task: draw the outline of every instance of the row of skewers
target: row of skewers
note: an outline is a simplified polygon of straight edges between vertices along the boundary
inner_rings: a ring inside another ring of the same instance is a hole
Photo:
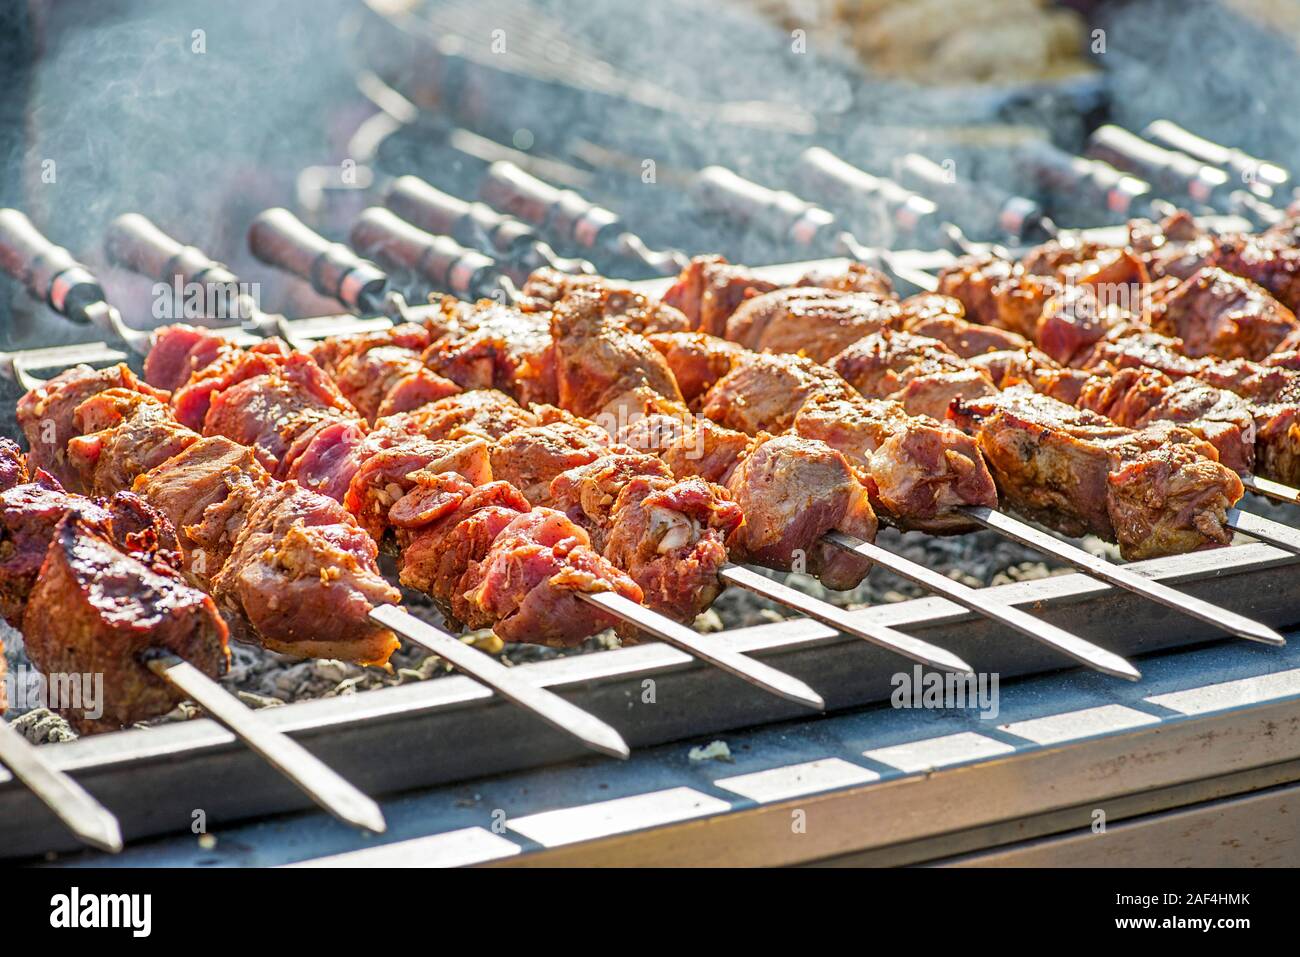
[[[994,430],[970,426],[976,441],[936,419],[923,420],[897,398],[867,400],[807,357],[762,356],[698,330],[727,331],[739,310],[734,338],[770,350],[775,339],[754,333],[765,283],[724,262],[694,262],[662,304],[600,280],[544,272],[525,286],[517,308],[443,301],[425,323],[314,346],[314,358],[275,342],[243,348],[202,331],[168,328],[152,340],[145,376],[165,381],[170,396],[154,394],[125,369],[61,376],[30,400],[27,422],[54,429],[52,468],[75,486],[113,493],[210,439],[234,439],[191,456],[184,482],[237,472],[255,486],[244,502],[296,480],[288,527],[321,520],[301,504],[304,487],[343,501],[359,529],[398,541],[406,584],[416,584],[469,621],[496,622],[507,635],[571,639],[534,628],[552,621],[549,609],[590,603],[586,616],[566,615],[564,625],[581,630],[623,619],[658,637],[681,636],[668,619],[649,619],[630,599],[659,595],[658,610],[688,621],[724,579],[764,590],[802,610],[817,604],[727,561],[731,555],[782,569],[807,560],[830,583],[854,582],[870,557],[907,572],[906,564],[870,544],[877,511],[898,525],[948,532],[971,528],[976,520],[1017,530],[1017,524],[996,512],[991,474],[981,458]],[[305,234],[281,212],[262,219],[253,231],[254,248],[364,311],[384,284],[379,269]],[[916,321],[915,309],[896,303],[869,269],[808,279],[835,335],[860,333],[849,347]],[[186,543],[196,515],[173,502],[185,570],[219,579],[222,607],[272,647],[289,647],[302,630],[280,623],[250,596],[247,571],[221,552],[224,536]],[[370,254],[411,268],[433,241],[373,210],[364,220]],[[1211,504],[1198,502],[1191,531],[1175,520],[1177,548],[1196,536],[1218,544],[1240,490],[1216,471]],[[1009,622],[1113,673],[1136,676],[1128,663],[1106,664],[1103,651],[1027,617]],[[940,666],[969,669],[940,650],[876,628],[872,638]],[[754,493],[776,481],[817,497],[816,507],[781,514],[781,498]],[[908,444],[955,452],[966,466],[934,474],[915,468],[925,451]],[[1188,604],[1240,634],[1280,642],[1268,628]],[[368,623],[357,648],[370,659],[393,639]],[[424,575],[413,554],[470,561]],[[961,588],[918,567],[912,577],[951,596]],[[167,503],[166,471],[156,485],[140,484],[146,500]],[[155,437],[162,460],[136,459],[142,435]],[[807,319],[806,287],[793,291],[795,320]],[[859,434],[830,444],[815,436],[853,427]],[[352,553],[343,566],[368,578],[367,560]],[[682,562],[690,566],[694,589],[675,588]],[[845,617],[827,605],[814,611],[839,627]],[[1208,472],[1209,452],[1193,448],[1192,461]],[[356,465],[345,484],[332,462]],[[528,498],[567,506],[550,515]],[[311,637],[301,650],[336,652]],[[119,319],[108,327],[142,343]],[[297,567],[297,554],[277,556],[280,567]],[[460,588],[472,563],[476,588]],[[1024,613],[983,609],[1007,621]],[[496,466],[516,482],[488,479]],[[1042,534],[1020,525],[1023,541]],[[251,508],[233,507],[247,525]],[[720,316],[719,302],[741,308]],[[739,667],[753,680],[753,661]]]

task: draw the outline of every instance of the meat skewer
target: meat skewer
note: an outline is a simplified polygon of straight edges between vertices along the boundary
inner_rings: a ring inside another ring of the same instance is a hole
[[[1275,633],[1256,622],[1210,604],[1190,599],[1184,594],[1141,577],[1118,566],[1102,563],[1086,552],[974,503],[959,507],[964,516],[1033,547],[1041,549],[1107,581],[1203,619],[1234,634],[1276,644]],[[773,291],[746,300],[744,295],[721,295],[721,289],[734,290],[746,283],[743,269],[712,262],[697,261],[665,298],[689,307],[692,300],[701,304],[713,303],[708,312],[699,312],[715,328],[730,329],[734,335],[745,329],[755,335],[753,321],[771,309],[790,317],[802,347],[817,349],[818,314],[805,306],[784,313],[782,294]],[[695,371],[685,374],[699,381],[694,390],[702,394],[704,381],[714,381],[730,369],[735,346],[707,338],[696,345],[723,353],[722,361],[710,370],[697,363]],[[1259,530],[1254,519],[1234,509],[1225,518],[1245,531],[1246,523]],[[774,336],[775,321],[761,327],[764,348],[780,342]],[[842,316],[831,312],[827,325],[838,334],[846,327]],[[744,304],[744,312],[732,323],[723,303]],[[656,336],[662,349],[671,350],[673,336]],[[812,289],[787,291],[787,298],[818,292]],[[691,279],[706,270],[714,272],[714,279]],[[758,363],[780,368],[784,362],[774,359]],[[841,405],[839,418],[846,420],[850,405]],[[981,373],[970,378],[978,384],[988,382]],[[779,411],[784,407],[780,400],[770,407]],[[854,329],[849,337],[862,335],[863,329]],[[708,376],[700,380],[701,368]],[[687,361],[678,356],[678,364]]]
[[[0,496],[0,523],[7,556],[0,570],[0,590],[5,618],[23,631],[28,658],[47,676],[102,674],[107,688],[97,714],[83,697],[51,703],[82,733],[114,728],[162,714],[188,696],[324,808],[344,822],[379,833],[386,827],[378,806],[294,741],[268,725],[211,678],[228,664],[227,629],[211,598],[184,582],[172,526],[162,514],[128,492],[101,502],[65,492],[53,477],[41,471],[29,477],[20,451],[14,443],[0,439],[0,470],[5,477]]]
[[[861,622],[842,609],[800,594],[775,582],[735,566],[720,569],[721,577],[787,605],[797,599],[799,611],[846,632],[933,666],[949,670],[970,671],[969,666],[951,653],[883,626]],[[276,233],[277,223],[258,220],[250,232],[250,242],[256,252],[272,264],[293,270],[294,258],[277,255],[283,244],[292,241],[292,234]],[[639,310],[646,309],[644,297],[630,291],[619,290],[612,301],[614,308],[634,311],[644,323],[671,321]],[[398,234],[386,234],[379,220],[370,220],[361,234],[371,243],[395,247],[403,243],[409,228]],[[549,362],[545,357],[550,333],[537,330],[538,341],[528,344],[529,353],[523,364],[534,374]],[[557,278],[553,281],[558,287],[547,294],[558,296],[571,286],[582,287],[591,283],[586,277]],[[526,396],[549,401],[553,398],[543,376],[527,388]],[[525,315],[506,311],[500,320],[503,327],[525,322]],[[475,371],[464,384],[468,386],[488,386],[500,384],[495,377],[482,382],[475,381]],[[669,630],[685,640],[691,632],[673,627]],[[662,635],[667,626],[661,623],[658,631],[648,626],[646,630]]]
[[[1300,398],[1300,379],[1286,366],[1295,364],[1286,349],[1300,341],[1300,328],[1292,313],[1262,289],[1217,267],[1182,266],[1189,278],[1168,292],[1150,284],[1144,266],[1125,250],[1110,251],[1081,247],[1036,250],[1022,266],[979,260],[961,261],[941,276],[936,287],[967,302],[974,317],[1007,328],[1040,344],[1055,360],[1091,370],[1114,367],[1149,368],[1176,380],[1204,380],[1208,387],[1240,394],[1254,411],[1258,427],[1256,467],[1273,475],[1252,475],[1250,466],[1237,468],[1249,490],[1295,504],[1300,498],[1296,489],[1299,434],[1293,425]],[[1139,313],[1099,303],[1089,290],[1094,279],[1157,292]],[[1050,276],[1044,281],[1028,269],[1039,270],[1067,256],[1066,279],[1079,278],[1084,283],[1053,297]],[[1164,247],[1191,245],[1187,240],[1170,240]],[[1087,262],[1073,263],[1091,256],[1110,257]],[[1014,303],[1001,314],[998,302]],[[1231,356],[1225,360],[1214,357],[1217,351]],[[1164,229],[1179,219],[1166,219]]]
[[[418,621],[399,609],[375,617],[376,611],[399,597],[374,566],[375,546],[335,502],[304,490],[270,482],[248,454],[217,442],[207,442],[172,420],[154,394],[123,366],[95,373],[86,368],[66,384],[57,404],[35,392],[28,408],[39,438],[51,438],[50,447],[62,449],[75,432],[74,410],[82,400],[110,385],[126,387],[117,400],[140,406],[142,433],[137,437],[124,436],[126,452],[149,455],[141,440],[153,442],[154,466],[169,465],[180,484],[168,504],[183,511],[202,495],[188,487],[215,466],[234,465],[239,475],[232,492],[271,535],[267,543],[306,547],[305,557],[321,571],[319,598],[342,597],[341,613],[302,622],[308,633],[320,628],[362,639],[351,646],[330,645],[328,651],[359,660],[387,655],[396,644],[390,624],[399,619],[413,626]],[[452,635],[420,628],[410,640],[441,656],[486,685],[601,753],[626,758],[629,749],[614,729],[551,692],[537,688],[508,671],[494,669],[489,655],[463,653],[464,645]],[[279,588],[274,568],[268,577],[255,572],[262,553],[255,544],[260,531],[249,523],[245,572],[218,580],[237,614],[250,607],[257,618],[284,632],[288,645],[300,644],[299,626],[289,620],[277,625],[285,611],[275,593]],[[22,218],[27,227],[17,235],[6,230],[15,220],[0,221],[2,267],[25,282],[40,298],[46,298],[25,263],[47,261],[49,243]],[[143,470],[137,462],[123,479],[132,479]],[[297,527],[305,530],[290,542],[284,535]],[[100,403],[101,410],[115,416],[113,402]],[[299,578],[299,590],[313,588],[309,579]],[[166,457],[188,445],[190,454]],[[259,496],[258,489],[270,489],[277,494]],[[86,286],[99,290],[93,278]],[[310,617],[311,602],[302,605]],[[150,401],[163,410],[156,414]]]
[[[956,587],[944,587],[944,591],[965,607],[970,607],[1021,630],[1030,630],[1036,639],[1052,641],[1069,654],[1112,673],[1132,677],[1137,674],[1127,663],[1115,656],[1089,645],[1076,637],[1047,625],[1015,609],[994,609],[990,612],[973,592]],[[773,594],[768,580],[736,568],[723,569],[723,576],[744,587],[755,588],[760,582],[767,583],[765,592],[778,600],[804,611],[814,617],[820,617],[814,610],[806,607],[809,603],[806,598],[796,603],[789,594]],[[938,580],[924,569],[909,569],[910,564],[886,553],[882,561],[891,568],[913,570],[912,579],[925,582],[934,587],[941,587]],[[833,619],[829,623],[842,628],[841,622]]]
[[[692,631],[676,628],[675,624],[652,620],[644,608],[638,612],[637,623],[658,635],[664,640],[769,691],[811,707],[820,708],[822,704],[820,697],[803,683],[760,662],[710,646]],[[119,259],[143,261],[144,257],[132,257],[128,230],[116,236]],[[261,222],[268,228],[279,229],[288,213]],[[350,266],[341,255],[331,257],[341,273],[346,274]],[[313,366],[308,359],[308,365],[298,364],[295,368],[310,376]],[[261,428],[275,431],[283,428],[269,419]],[[303,227],[296,223],[284,241],[289,242]],[[150,233],[139,236],[141,243],[150,239]],[[146,370],[154,363],[155,355],[151,354]],[[229,348],[218,339],[216,348]],[[276,461],[266,461],[267,465],[274,469]],[[249,395],[255,403],[257,397]],[[402,468],[407,471],[416,466]],[[471,452],[468,457],[472,460],[474,456]],[[347,410],[341,410],[346,418]]]

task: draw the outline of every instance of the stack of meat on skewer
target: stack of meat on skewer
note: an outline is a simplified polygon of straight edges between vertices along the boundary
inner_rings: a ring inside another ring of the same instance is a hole
[[[579,596],[613,592],[687,624],[717,596],[729,560],[813,573],[829,588],[852,589],[869,571],[869,561],[828,541],[835,531],[872,541],[879,523],[945,535],[977,529],[966,507],[1006,505],[1066,534],[1096,533],[1136,559],[1228,544],[1228,510],[1243,496],[1242,474],[1297,483],[1298,324],[1287,307],[1237,274],[1248,270],[1285,299],[1284,274],[1221,242],[1202,255],[1204,238],[1173,221],[1134,228],[1133,244],[1118,250],[1050,244],[1020,263],[966,260],[940,278],[940,293],[899,300],[884,276],[864,266],[805,277],[785,289],[714,256],[694,260],[660,301],[599,277],[536,272],[515,305],[440,299],[429,320],[321,342],[305,352],[273,339],[246,348],[210,331],[177,325],[157,332],[140,381],[127,367],[70,369],[24,397],[19,407],[31,477],[15,458],[3,532],[16,543],[38,511],[51,529],[4,584],[32,618],[40,591],[67,586],[44,547],[78,553],[77,534],[185,592],[177,601],[188,623],[175,640],[201,642],[211,672],[224,661],[223,613],[235,636],[277,651],[382,665],[398,642],[368,614],[399,597],[376,568],[380,545],[393,548],[403,585],[427,594],[455,620],[514,640],[566,646],[613,625],[630,641],[636,630]],[[122,691],[112,725],[157,713],[171,699]],[[90,626],[49,645],[27,639],[38,667],[57,666],[56,648],[102,641]],[[1140,293],[1125,309],[1098,294],[1107,284],[1125,282]]]

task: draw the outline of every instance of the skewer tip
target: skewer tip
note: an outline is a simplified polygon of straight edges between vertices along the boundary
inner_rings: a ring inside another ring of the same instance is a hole
[[[124,845],[118,821],[111,814],[100,813],[92,815],[79,816],[73,826],[73,830],[82,841],[99,850],[114,854],[120,853]]]

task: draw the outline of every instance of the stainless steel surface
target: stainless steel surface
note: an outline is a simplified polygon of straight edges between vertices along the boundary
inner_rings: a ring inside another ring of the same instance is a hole
[[[727,565],[720,575],[728,582],[767,597],[845,634],[861,638],[883,649],[941,670],[962,674],[974,673],[971,665],[944,649],[886,626],[864,622],[851,611],[827,603],[742,566]]]

